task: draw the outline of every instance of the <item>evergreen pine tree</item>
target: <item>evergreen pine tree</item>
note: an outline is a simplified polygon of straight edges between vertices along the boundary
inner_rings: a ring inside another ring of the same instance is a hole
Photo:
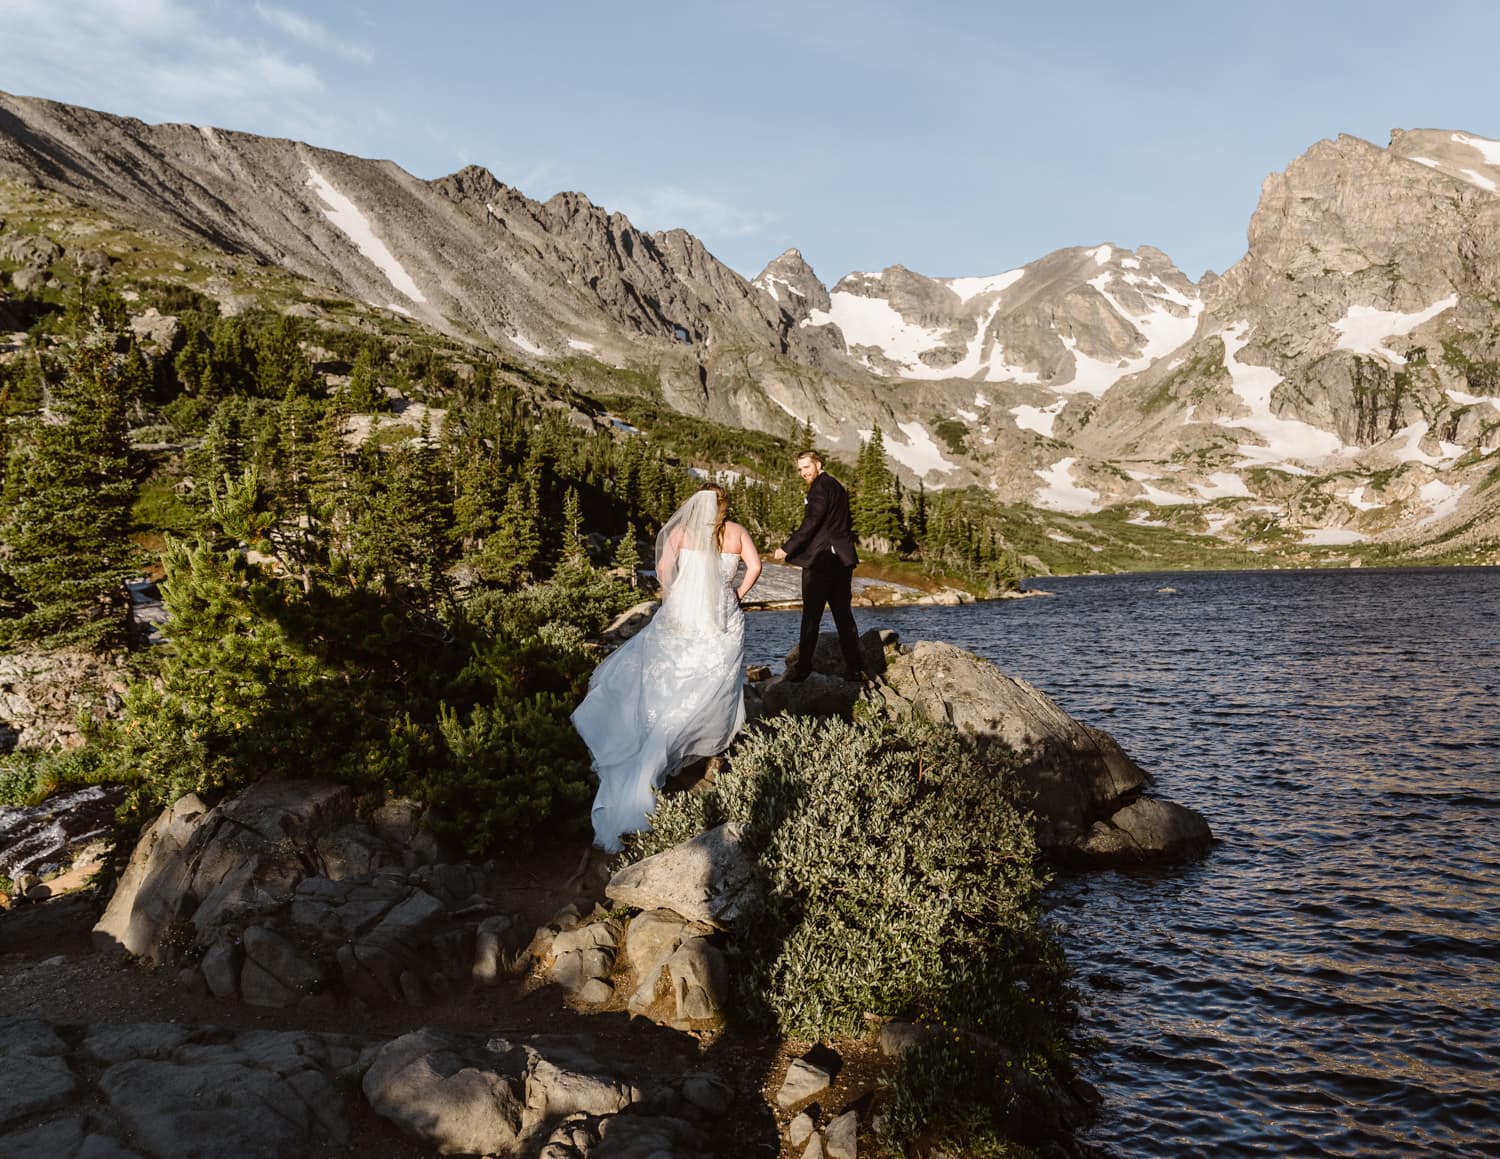
[[[570,487],[566,493],[563,509],[563,551],[562,564],[566,569],[578,571],[589,569],[590,562],[585,539],[582,511],[576,488]]]
[[[113,643],[123,633],[125,604],[124,580],[139,569],[141,562],[128,538],[135,475],[127,437],[127,412],[131,402],[124,390],[121,359],[114,353],[114,336],[96,329],[75,348],[65,374],[51,387],[48,411],[27,423],[16,439],[7,476],[14,474],[16,497],[0,535],[10,550],[0,565],[9,578],[18,616],[5,626],[4,634],[10,641],[41,638],[101,645]]]
[[[378,367],[371,347],[367,345],[361,347],[355,358],[351,371],[349,385],[343,393],[343,397],[350,413],[360,414],[377,412],[384,409],[385,400]]]
[[[257,350],[251,340],[245,321],[241,317],[218,318],[213,325],[211,341],[211,356],[199,388],[203,397],[215,397],[228,393],[253,394],[259,378]],[[268,394],[270,398],[280,398],[284,390]]]
[[[631,588],[638,587],[638,572],[641,562],[641,556],[637,541],[637,534],[635,523],[629,522],[617,548],[614,559],[615,567],[624,571]]]
[[[255,346],[258,392],[268,398],[310,395],[315,385],[314,374],[300,347],[296,320],[290,317],[283,316],[257,332]]]
[[[869,439],[862,444],[857,463],[852,512],[856,533],[876,551],[889,552],[894,551],[904,537],[899,500],[895,488],[895,480],[887,464],[880,427],[876,424]]]
[[[473,561],[482,576],[487,580],[506,586],[516,586],[537,577],[542,546],[542,537],[535,484],[531,477],[523,473],[506,488],[504,505],[499,515],[496,528],[485,540],[482,548]]]
[[[184,343],[174,361],[173,366],[183,392],[191,395],[205,397],[210,395],[214,385],[212,348],[208,338],[199,326],[188,326]]]

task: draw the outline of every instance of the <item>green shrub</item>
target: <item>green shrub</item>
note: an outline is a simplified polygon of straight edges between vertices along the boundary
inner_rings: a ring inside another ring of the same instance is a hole
[[[1040,874],[1034,837],[1007,755],[975,748],[950,727],[915,721],[780,718],[747,732],[732,752],[732,769],[720,774],[710,792],[660,798],[651,831],[628,840],[626,859],[643,857],[726,820],[744,824],[744,845],[755,864],[763,896],[730,932],[736,979],[747,1014],[785,1037],[811,1039],[863,1033],[867,1015],[913,1020],[932,1029],[932,1039],[899,1068],[887,1119],[887,1144],[899,1152],[926,1138],[941,1139],[975,1155],[987,1137],[1000,1146],[1014,1133],[1024,1090],[1067,1072],[1066,1026],[1072,1008],[1060,951],[1039,920]]]
[[[89,750],[110,776],[132,786],[131,804],[139,812],[166,805],[187,792],[232,792],[262,777],[293,776],[346,781],[374,796],[396,793],[430,803],[432,828],[473,856],[529,850],[544,822],[566,829],[582,825],[591,791],[588,753],[568,719],[586,687],[595,659],[584,641],[635,596],[627,586],[578,572],[519,592],[488,592],[453,610],[447,623],[434,624],[407,603],[372,588],[333,583],[306,588],[235,551],[172,543],[166,553],[167,647],[158,652],[159,678],[129,688],[124,720],[100,730]]]

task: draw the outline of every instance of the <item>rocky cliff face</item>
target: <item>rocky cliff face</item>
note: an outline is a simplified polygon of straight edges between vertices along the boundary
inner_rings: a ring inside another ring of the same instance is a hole
[[[1000,498],[1073,513],[1124,503],[1126,517],[1240,539],[1485,543],[1500,534],[1495,454],[1500,438],[1500,143],[1449,130],[1396,131],[1387,149],[1350,137],[1320,142],[1264,184],[1242,261],[1196,285],[1155,248],[1070,247],[996,276],[933,278],[899,266],[845,276],[829,289],[795,249],[747,281],[682,230],[648,234],[573,192],[536,203],[474,166],[429,183],[386,163],[220,129],[143,122],[0,93],[0,179],[34,183],[163,234],[212,244],[473,341],[499,344],[518,359],[590,360],[654,376],[670,406],[722,422],[776,432],[810,420],[823,445],[848,456],[878,423],[894,466],[932,488],[983,483]],[[11,279],[43,277],[23,260]]]
[[[1250,226],[1248,255],[1211,288],[1195,335],[1170,356],[1058,425],[1071,450],[1125,469],[1130,480],[1100,491],[1100,499],[1141,495],[1160,505],[1221,500],[1222,531],[1270,516],[1316,543],[1450,535],[1471,541],[1496,534],[1495,452],[1500,446],[1500,179],[1500,144],[1449,131],[1396,132],[1389,150],[1349,137],[1318,143],[1281,174],[1268,177]]]

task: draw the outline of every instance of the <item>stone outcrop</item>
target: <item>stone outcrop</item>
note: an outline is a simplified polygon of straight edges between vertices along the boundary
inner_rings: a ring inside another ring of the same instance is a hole
[[[330,993],[374,1003],[402,1002],[418,1007],[472,983],[491,984],[523,966],[525,940],[514,917],[499,910],[487,869],[421,859],[438,851],[417,829],[418,813],[409,802],[391,802],[368,817],[357,816],[349,787],[315,782],[261,782],[211,810],[191,793],[163,812],[143,834],[95,932],[95,943],[157,963],[173,961],[191,948],[203,951],[197,968],[213,994],[264,1006],[291,1006]]]
[[[680,1090],[648,1091],[607,1070],[579,1040],[543,1036],[520,1042],[423,1030],[392,1041],[378,1051],[363,1078],[362,1092],[376,1111],[441,1154],[499,1154],[538,1153],[560,1159],[593,1155],[640,1154],[707,1155],[711,1147],[702,1127],[689,1120],[705,1118],[706,1112]],[[656,1149],[640,1152],[619,1146],[627,1140],[651,1139]]]
[[[747,714],[753,717],[782,712],[808,716],[849,715],[862,699],[895,716],[915,715],[952,724],[971,736],[1001,745],[1017,754],[1019,775],[1031,796],[1040,846],[1061,860],[1097,865],[1192,856],[1212,841],[1206,820],[1191,810],[1143,796],[1152,781],[1108,733],[1075,720],[1035,687],[1006,675],[977,655],[947,643],[923,640],[908,648],[888,628],[865,631],[860,642],[864,666],[876,679],[872,687],[842,678],[844,664],[835,634],[820,634],[811,677],[795,684],[780,677],[746,687]],[[786,660],[789,669],[797,657],[795,647]]]
[[[1106,733],[1075,721],[1040,691],[1025,682],[1004,675],[990,663],[956,646],[936,641],[919,641],[908,651],[891,659],[882,693],[889,709],[898,715],[914,713],[930,719],[949,722],[972,736],[1001,743],[1020,757],[1019,773],[1033,795],[1042,845],[1054,848],[1071,844],[1098,816],[1106,816],[1146,787],[1149,777]]]
[[[878,692],[888,711],[898,715],[912,714],[950,723],[973,737],[1002,745],[1018,756],[1018,773],[1031,794],[1039,844],[1051,854],[1065,860],[1099,864],[1123,861],[1179,858],[1203,851],[1212,840],[1206,820],[1189,809],[1142,796],[1152,780],[1106,732],[1076,721],[1032,685],[1010,677],[972,653],[943,642],[919,641],[911,649],[893,648],[886,651],[887,667]]]
[[[7,1078],[0,1090],[0,1159],[214,1159],[225,1154],[250,1159],[291,1159],[347,1151],[357,1122],[379,1115],[439,1154],[531,1154],[556,1159],[642,1159],[664,1155],[688,1159],[718,1154],[710,1131],[732,1101],[728,1087],[711,1072],[657,1065],[655,1078],[638,1078],[639,1063],[601,1058],[596,1045],[576,1037],[540,1036],[511,1040],[422,1029],[391,1040],[298,1031],[233,1031],[168,1023],[130,1023],[60,1027],[35,1019],[0,1019],[0,1066]]]
[[[6,1064],[7,1080],[0,1095],[0,1157],[76,1156],[80,1159],[159,1159],[219,1156],[229,1148],[237,1156],[279,1159],[349,1142],[349,1108],[340,1086],[362,1071],[363,1042],[346,1036],[297,1032],[248,1031],[237,1034],[173,1024],[99,1024],[78,1028],[59,1028],[37,1020],[0,1021],[0,1059]]]

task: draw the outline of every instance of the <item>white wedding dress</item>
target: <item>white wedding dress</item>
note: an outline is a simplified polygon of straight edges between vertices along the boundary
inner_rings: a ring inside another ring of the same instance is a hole
[[[655,792],[669,774],[694,757],[717,754],[727,748],[744,724],[744,619],[733,586],[740,558],[737,554],[685,546],[674,553],[671,589],[653,620],[596,668],[585,701],[573,712],[572,721],[590,749],[600,783],[592,809],[595,844],[610,852],[619,852],[623,835],[649,827]]]

